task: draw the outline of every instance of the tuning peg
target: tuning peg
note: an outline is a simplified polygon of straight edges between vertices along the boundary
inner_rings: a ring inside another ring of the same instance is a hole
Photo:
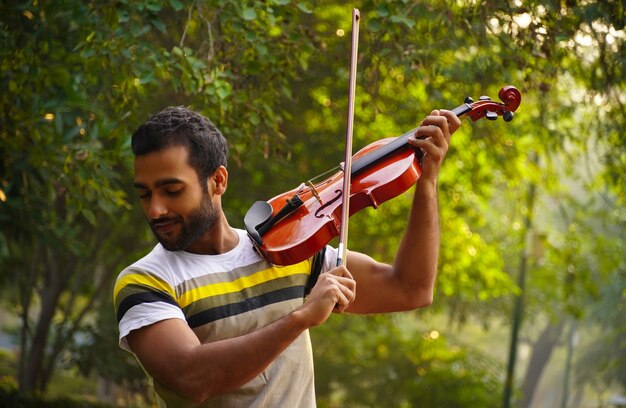
[[[464,103],[468,104],[472,104],[474,102],[473,98],[472,98],[468,96],[468,97],[465,98]]]
[[[487,111],[486,115],[485,116],[488,120],[492,120],[492,121],[497,119],[498,115],[496,112],[491,111]]]
[[[483,101],[486,100],[490,100],[492,99],[488,96],[483,96],[485,95],[481,96],[480,95],[479,100]]]
[[[503,116],[504,121],[506,122],[510,122],[514,117],[514,113],[511,111],[504,111]]]

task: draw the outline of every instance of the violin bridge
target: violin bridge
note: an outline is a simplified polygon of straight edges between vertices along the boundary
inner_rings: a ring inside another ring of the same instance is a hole
[[[310,180],[306,182],[306,185],[309,187],[312,194],[317,200],[320,204],[321,205],[323,205],[323,203],[313,183]]]

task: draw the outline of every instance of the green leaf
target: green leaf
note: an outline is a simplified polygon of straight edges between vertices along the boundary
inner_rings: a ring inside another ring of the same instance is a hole
[[[389,14],[389,9],[387,4],[381,4],[376,10],[376,14],[381,17],[387,17]]]
[[[225,82],[222,82],[219,87],[216,88],[216,92],[219,98],[223,100],[224,99],[225,99],[229,96],[231,92],[231,85]]]
[[[151,11],[156,12],[160,11],[161,10],[161,6],[160,2],[156,1],[152,2],[148,2],[146,5],[146,8]]]
[[[251,125],[258,126],[260,122],[260,120],[259,115],[254,112],[252,112],[249,117]]]
[[[257,14],[254,8],[246,7],[242,12],[242,16],[244,20],[249,21],[254,20],[257,18]]]
[[[92,211],[88,209],[83,209],[82,212],[82,214],[88,222],[92,225],[97,225],[96,217]]]
[[[164,23],[159,19],[152,19],[151,22],[151,24],[157,28],[161,33],[166,33],[166,27]]]
[[[180,11],[184,7],[183,3],[179,0],[170,0],[170,5],[175,9],[173,10]]]
[[[403,15],[394,15],[390,17],[390,20],[395,23],[401,23],[408,27],[409,28],[414,28],[416,23],[414,20],[407,17]]]
[[[125,23],[129,21],[129,15],[127,11],[125,10],[119,10],[117,13],[118,17],[118,21],[121,23]]]
[[[313,12],[311,6],[307,3],[303,2],[299,2],[297,5],[298,8],[303,12],[307,14],[311,14]]]
[[[368,20],[366,25],[367,25],[368,30],[373,32],[377,32],[379,31],[381,27],[381,23],[379,19],[377,19],[373,18],[373,19]]]
[[[266,46],[263,44],[262,44],[258,43],[260,44],[255,44],[255,48],[260,56],[264,56],[268,54],[268,50]]]

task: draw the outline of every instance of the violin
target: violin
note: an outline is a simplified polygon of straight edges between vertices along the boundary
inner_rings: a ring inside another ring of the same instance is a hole
[[[340,233],[343,189],[343,162],[337,171],[330,171],[268,201],[257,201],[249,209],[244,218],[245,228],[257,251],[269,262],[276,265],[291,265],[312,257]],[[360,150],[352,157],[349,197],[349,217],[368,206],[375,208],[408,190],[421,175],[422,152],[407,143],[408,138],[415,134],[415,128],[398,137],[382,139],[372,143]],[[451,111],[460,118],[468,116],[474,121],[484,118],[495,120],[501,115],[506,122],[511,121],[521,102],[521,94],[513,85],[500,89],[499,97],[502,102],[496,102],[483,95],[475,102],[469,97],[458,107]]]

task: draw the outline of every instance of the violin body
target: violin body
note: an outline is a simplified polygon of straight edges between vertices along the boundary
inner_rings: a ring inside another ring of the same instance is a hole
[[[297,194],[303,202],[298,208],[279,222],[281,228],[271,228],[263,236],[263,244],[257,247],[269,262],[280,265],[289,265],[305,260],[318,251],[339,234],[342,210],[343,172],[339,171],[324,181],[314,186],[319,199],[312,193],[313,187],[302,186],[279,195],[268,201],[272,208],[272,213],[277,214],[282,208],[287,200]],[[421,173],[421,168],[416,158],[416,151],[408,146],[395,156],[380,161],[367,171],[353,176],[351,181],[350,216],[368,206],[376,208],[382,203],[399,195],[414,185]],[[354,161],[396,139],[391,138],[378,141],[367,146],[354,155]]]
[[[343,189],[343,171],[339,170],[321,182],[305,184],[277,196],[268,201],[256,201],[243,219],[246,229],[258,252],[272,264],[281,265],[295,264],[311,257],[340,233]],[[398,137],[379,140],[358,151],[353,157],[350,188],[349,211],[350,216],[367,207],[374,208],[408,190],[420,178],[422,152],[407,143],[407,139],[415,133],[414,129]],[[484,97],[475,104],[469,97],[464,104],[453,110],[459,117],[466,115],[475,121],[483,117],[490,119],[503,115],[506,121],[510,121],[521,100],[521,95],[517,89],[509,86],[502,89],[499,96],[506,103],[498,103]]]

